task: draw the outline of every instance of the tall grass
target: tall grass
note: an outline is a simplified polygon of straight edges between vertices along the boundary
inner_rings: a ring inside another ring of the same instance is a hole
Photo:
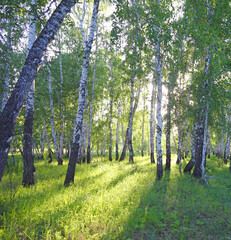
[[[231,239],[231,175],[227,167],[220,160],[213,157],[208,162],[208,178],[209,186],[202,186],[199,180],[187,175],[179,175],[178,166],[173,164],[171,172],[165,172],[162,180],[156,180],[156,164],[151,165],[149,157],[135,157],[135,165],[128,164],[128,160],[121,162],[114,161],[110,162],[105,160],[88,164],[78,165],[76,169],[75,183],[66,189],[63,185],[68,163],[66,159],[63,166],[58,166],[55,162],[49,165],[43,161],[36,161],[36,185],[27,189],[21,185],[22,169],[21,163],[7,171],[0,186],[0,239],[104,239],[210,239]],[[173,163],[176,161],[173,155]],[[21,158],[16,160],[20,162]]]

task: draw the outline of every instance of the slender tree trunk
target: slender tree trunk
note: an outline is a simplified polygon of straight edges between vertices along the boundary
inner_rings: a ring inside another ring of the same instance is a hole
[[[61,49],[60,36],[59,38],[59,63],[60,71],[61,87],[60,106],[60,115],[61,119],[60,130],[59,153],[59,160],[62,165],[63,162],[63,150],[64,132],[64,117],[63,110],[64,112],[63,95],[63,71],[62,58]]]
[[[170,142],[171,136],[171,93],[172,89],[171,84],[171,75],[170,73],[168,84],[168,93],[167,97],[168,101],[167,106],[166,129],[166,165],[165,170],[166,170],[170,171],[171,165],[171,140]]]
[[[224,163],[227,164],[228,162],[228,158],[230,154],[230,137],[228,133],[227,137],[225,149],[224,159]]]
[[[207,157],[210,158],[211,146],[211,130],[209,126],[208,130],[208,134],[207,147]]]
[[[112,66],[111,65],[111,82],[110,97],[110,108],[109,123],[109,161],[112,161],[112,125],[111,127],[112,123],[112,118],[113,102],[113,82],[114,82],[112,70],[113,71]]]
[[[44,118],[41,116],[42,121],[43,125],[43,129],[46,139],[48,151],[49,156],[48,154],[49,161],[47,162],[50,163],[52,162],[52,151],[50,146],[50,142],[48,136],[46,128],[46,126]]]
[[[143,158],[144,154],[144,132],[145,118],[146,103],[146,98],[145,94],[143,98],[144,102],[143,112],[142,127],[142,135],[141,150],[141,155]]]
[[[160,179],[162,178],[163,174],[162,155],[162,149],[161,145],[162,139],[162,116],[161,112],[162,106],[161,108],[162,100],[162,70],[161,63],[160,46],[159,31],[159,27],[157,27],[157,37],[156,44],[155,49],[156,47],[156,76],[158,84],[157,103],[157,129],[156,142],[157,162],[157,178]]]
[[[210,59],[210,51],[208,50],[207,54],[205,57],[205,65],[204,72],[206,76],[206,78],[203,83],[203,90],[201,98],[199,103],[201,107],[198,111],[197,116],[198,122],[196,132],[196,139],[195,160],[195,167],[193,172],[193,176],[196,177],[204,177],[203,173],[204,169],[202,169],[202,161],[206,162],[205,161],[205,159],[202,159],[205,153],[206,147],[204,151],[203,149],[204,149],[203,143],[204,145],[204,135],[205,135],[207,139],[207,126],[206,119],[208,118],[208,114],[209,94],[205,91],[208,89],[209,85],[208,75],[209,71]],[[206,143],[206,138],[205,140],[205,145]],[[204,95],[207,94],[207,97]],[[204,120],[205,117],[205,122]]]
[[[39,133],[40,145],[40,149],[41,153],[40,158],[43,159],[44,151],[44,139],[45,135],[44,130],[42,133],[41,127],[39,124]]]
[[[206,162],[206,154],[207,144],[207,140],[208,124],[208,116],[209,106],[209,102],[207,102],[206,112],[205,114],[204,131],[203,145],[202,156],[201,170],[202,172],[202,183],[204,184],[206,181],[205,164]]]
[[[155,163],[154,152],[154,141],[155,127],[154,118],[155,120],[154,108],[155,102],[154,104],[155,92],[155,78],[153,78],[152,87],[151,102],[150,119],[150,142],[151,158],[151,163]]]
[[[53,143],[55,148],[55,152],[56,158],[58,162],[58,165],[62,165],[62,159],[60,157],[59,152],[59,148],[58,146],[56,134],[54,122],[54,116],[53,99],[52,93],[51,76],[51,72],[50,67],[47,67],[49,74],[48,80],[49,88],[50,107],[51,113],[51,117],[50,119],[52,131],[52,135]]]
[[[92,43],[94,38],[94,34],[96,26],[97,19],[98,13],[99,0],[94,0],[93,12],[91,21],[90,30],[89,36],[87,41],[85,42],[84,53],[84,58],[82,68],[82,73],[80,81],[79,91],[78,108],[75,123],[73,136],[73,140],[71,150],[71,154],[69,160],[68,168],[64,184],[67,186],[72,182],[74,182],[74,178],[75,172],[76,162],[79,150],[80,142],[80,138],[82,130],[83,114],[84,109],[85,105],[85,101],[86,85],[88,73],[89,63],[91,51]]]
[[[185,145],[184,154],[184,158],[187,158],[188,156],[188,146],[189,136],[189,132],[186,133],[185,141]]]
[[[121,156],[120,157],[119,161],[123,161],[126,155],[126,152],[128,144],[128,131],[129,129],[127,128],[125,137],[124,144]],[[139,87],[137,92],[137,96],[135,98],[135,103],[133,109],[133,117],[135,114],[136,110],[138,106],[139,99],[141,87],[140,89],[140,84],[139,82]]]
[[[34,98],[35,84],[35,80],[33,80],[31,87],[27,96],[25,111],[24,133],[23,136],[23,161],[24,169],[22,183],[25,186],[29,186],[34,184],[34,178],[33,173],[35,169],[33,160],[32,151],[33,140],[32,139],[33,130],[34,116]],[[34,11],[35,7],[36,9],[37,1],[35,0],[31,0],[31,8],[33,12],[30,16],[29,34],[27,54],[28,54],[35,40],[36,36],[36,26],[35,17],[36,13]]]
[[[136,63],[133,71],[133,75],[131,81],[131,87],[130,104],[129,118],[128,131],[128,140],[129,156],[129,163],[134,163],[133,156],[134,158],[134,153],[132,143],[132,134],[133,118],[133,109],[134,93],[134,83],[135,77],[136,65]]]
[[[95,91],[95,79],[96,69],[98,54],[98,49],[97,34],[97,30],[96,33],[96,44],[95,61],[93,73],[92,86],[92,90],[91,101],[90,108],[89,125],[88,133],[87,146],[87,163],[90,163],[91,161],[91,138],[92,124],[93,108],[94,97]]]
[[[116,160],[120,159],[119,158],[119,151],[118,147],[119,141],[119,133],[120,125],[119,121],[121,109],[121,105],[119,101],[118,103],[118,109],[117,120],[116,135]]]

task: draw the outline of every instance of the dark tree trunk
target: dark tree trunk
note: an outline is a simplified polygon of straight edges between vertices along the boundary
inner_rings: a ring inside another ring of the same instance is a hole
[[[127,148],[128,144],[128,129],[127,127],[126,133],[125,140],[122,152],[121,156],[119,160],[119,161],[123,161],[126,155]]]
[[[91,149],[89,144],[87,147],[87,163],[91,163]]]
[[[116,143],[116,160],[120,159],[119,158],[119,154],[118,143]]]
[[[196,137],[195,154],[195,167],[193,172],[193,176],[199,178],[201,178],[202,174],[201,168],[202,158],[203,143],[204,131],[203,124],[200,122],[198,125],[196,132]]]
[[[2,179],[7,160],[8,153],[14,130],[17,118],[22,107],[33,80],[35,79],[39,65],[40,65],[43,54],[46,50],[49,43],[53,39],[63,20],[66,15],[76,3],[76,0],[63,0],[56,9],[50,18],[29,52],[24,65],[14,89],[5,107],[0,116],[0,181]]]
[[[196,136],[195,127],[194,127],[192,139],[191,148],[191,159],[188,163],[184,169],[184,173],[188,173],[186,172],[190,173],[195,164],[195,159],[196,143]]]
[[[52,161],[52,152],[50,148],[49,149],[48,151],[49,153],[48,157],[49,159],[48,163],[51,163]]]
[[[28,111],[25,118],[24,127],[23,149],[23,162],[24,168],[22,184],[25,186],[29,186],[34,184],[34,178],[33,173],[35,169],[34,167],[32,151],[32,147],[33,143],[32,139],[33,123],[33,111]]]

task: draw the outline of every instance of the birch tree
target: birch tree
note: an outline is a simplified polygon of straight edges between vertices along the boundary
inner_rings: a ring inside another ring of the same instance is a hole
[[[90,106],[89,124],[88,132],[87,147],[87,163],[90,163],[91,161],[91,135],[92,131],[93,111],[93,106],[95,94],[95,84],[96,70],[98,54],[98,47],[97,34],[97,30],[96,33],[96,45],[95,58],[95,62],[93,70],[92,85],[91,101]],[[98,143],[97,146],[98,148]],[[97,155],[98,157],[98,154]]]
[[[24,168],[22,184],[25,186],[29,186],[34,184],[33,172],[35,171],[33,160],[32,147],[33,143],[32,136],[33,132],[34,114],[34,100],[35,84],[35,80],[33,80],[31,87],[27,96],[26,104],[25,109],[25,120],[24,124],[23,141],[23,160]],[[31,10],[30,19],[29,32],[28,43],[27,54],[28,54],[35,40],[36,36],[36,23],[35,21],[37,0],[31,0]]]
[[[90,30],[88,38],[86,38],[83,27],[83,23],[85,12],[85,2],[86,4],[85,0],[83,4],[84,6],[84,10],[82,15],[82,19],[74,10],[79,20],[81,28],[82,35],[84,43],[84,55],[82,67],[82,72],[81,76],[79,89],[78,108],[75,121],[74,127],[73,138],[70,157],[66,176],[64,184],[67,186],[72,182],[74,182],[74,179],[76,162],[78,155],[80,143],[80,138],[82,130],[83,113],[85,104],[86,83],[87,81],[88,72],[91,49],[94,37],[98,14],[99,0],[94,0],[93,11],[91,21]]]

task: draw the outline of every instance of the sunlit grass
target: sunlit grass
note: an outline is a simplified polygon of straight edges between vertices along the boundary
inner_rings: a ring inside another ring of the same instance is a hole
[[[162,180],[156,180],[156,164],[151,164],[149,158],[136,156],[134,165],[128,164],[128,160],[121,162],[114,161],[110,162],[105,160],[88,164],[77,165],[74,184],[67,188],[63,186],[68,161],[66,159],[63,166],[58,166],[55,162],[48,164],[43,161],[36,161],[36,185],[29,188],[21,187],[22,169],[20,165],[17,170],[7,171],[0,186],[0,239],[230,239],[231,235],[231,175],[227,166],[223,165],[222,161],[213,157],[208,163],[208,178],[209,186],[202,186],[199,180],[192,178],[189,174],[180,176],[174,155],[171,173],[165,172]],[[184,166],[188,160],[184,160]]]

